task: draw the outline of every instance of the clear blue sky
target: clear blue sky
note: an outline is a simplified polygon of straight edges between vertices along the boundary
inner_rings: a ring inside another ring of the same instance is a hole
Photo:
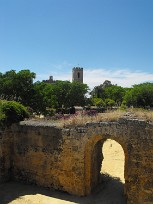
[[[91,86],[98,85],[104,81],[104,79],[109,79],[121,85],[128,86],[135,83],[153,80],[153,0],[0,0],[0,72],[4,72],[13,69],[18,71],[22,69],[29,69],[37,74],[37,79],[44,79],[53,74],[56,79],[66,79],[71,80],[71,68],[78,65],[84,68],[84,76],[85,82]]]

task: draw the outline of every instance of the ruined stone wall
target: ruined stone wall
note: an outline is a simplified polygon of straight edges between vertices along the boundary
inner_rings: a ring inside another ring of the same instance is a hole
[[[73,138],[73,132],[70,136],[70,130],[64,129],[59,129],[54,127],[50,127],[43,125],[42,126],[36,125],[21,125],[13,127],[14,133],[14,146],[13,165],[13,169],[14,179],[23,181],[27,183],[33,183],[42,186],[47,187],[51,187],[69,192],[70,193],[80,195],[84,195],[84,183],[82,183],[84,176],[84,151],[81,153],[79,150],[80,140],[81,138],[75,135]]]
[[[9,179],[13,176],[11,175],[12,169],[12,161],[13,145],[13,138],[12,131],[10,129],[2,130],[0,128],[0,183],[7,182],[5,181],[11,180]]]
[[[153,177],[153,124],[142,121],[134,120],[126,120],[122,119],[118,122],[109,122],[93,123],[87,124],[83,127],[64,128],[62,129],[42,124],[25,122],[12,126],[12,132],[10,135],[10,131],[5,132],[5,137],[1,137],[0,144],[0,156],[1,160],[0,167],[0,171],[2,175],[11,175],[12,179],[19,180],[28,183],[32,183],[46,187],[52,187],[69,192],[69,193],[79,195],[81,196],[90,194],[91,192],[98,183],[100,174],[100,170],[103,157],[101,149],[106,139],[113,139],[121,145],[124,151],[125,157],[125,193],[127,196],[127,203],[149,204],[153,203]]]
[[[94,176],[92,168],[94,163],[96,163],[95,159],[93,157],[95,150],[97,142],[101,141],[103,143],[107,139],[112,139],[118,142],[122,147],[124,151],[125,157],[125,170],[124,174],[125,178],[125,193],[127,196],[127,203],[145,203],[149,204],[153,203],[153,176],[152,178],[153,172],[153,159],[152,155],[153,151],[153,124],[150,124],[143,121],[133,120],[120,120],[120,122],[99,123],[94,125],[90,124],[86,135],[89,139],[86,146],[85,155],[85,168],[86,190],[86,194],[90,193],[94,186],[92,185]],[[99,163],[98,159],[97,163]]]

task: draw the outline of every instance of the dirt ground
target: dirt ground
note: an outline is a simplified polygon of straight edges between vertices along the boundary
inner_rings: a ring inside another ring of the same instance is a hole
[[[113,177],[118,177],[123,182],[121,183],[125,183],[124,176],[124,162],[125,158],[123,150],[120,144],[116,142],[113,140],[107,140],[104,144],[102,150],[104,158],[103,162],[102,163],[102,167],[101,171],[102,173],[106,173],[112,176]]]
[[[66,204],[70,203],[91,204],[95,203],[96,204],[124,204],[126,203],[123,191],[124,185],[124,154],[122,149],[120,145],[114,141],[108,139],[103,146],[102,152],[103,150],[104,159],[102,165],[101,178],[101,182],[97,188],[93,191],[91,195],[84,197],[80,197],[74,196],[64,192],[53,190],[48,190],[48,189],[36,186],[32,186],[19,183],[11,182],[6,183],[0,185],[0,204]]]

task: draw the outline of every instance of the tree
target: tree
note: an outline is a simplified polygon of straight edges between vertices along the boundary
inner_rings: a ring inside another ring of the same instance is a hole
[[[113,85],[111,86],[106,88],[105,91],[105,97],[110,99],[114,100],[117,105],[121,105],[121,104],[123,100],[123,98],[125,94],[125,89],[123,87],[115,85]]]
[[[53,85],[53,94],[57,101],[57,105],[56,108],[60,108],[64,107],[67,108],[76,105],[82,106],[85,105],[86,98],[85,95],[86,94],[88,90],[88,86],[85,84],[75,81],[71,83],[72,82],[66,81],[58,81],[54,84]]]
[[[55,81],[57,82],[53,84],[53,93],[54,97],[56,100],[56,108],[62,108],[63,106],[65,107],[69,106],[68,101],[69,101],[69,97],[71,88],[71,82],[67,81]]]
[[[16,74],[15,70],[11,70],[9,71],[4,74],[1,73],[0,76],[0,98],[9,100],[15,98],[16,94],[15,86],[14,84],[16,76]]]
[[[105,80],[104,83],[98,86],[94,87],[94,89],[90,92],[92,93],[90,93],[92,98],[100,98],[104,99],[105,98],[105,94],[104,90],[107,88],[112,86],[111,82],[109,80]]]
[[[122,103],[124,95],[125,95],[126,91],[126,89],[120,86],[114,85],[112,85],[110,81],[106,80],[104,83],[99,86],[96,86],[91,93],[91,97],[94,98],[100,98],[104,100],[109,99],[113,100],[117,105],[120,105]]]
[[[105,103],[101,98],[92,98],[92,101],[93,105],[94,105],[100,108],[103,107],[105,107],[106,104]]]
[[[15,86],[16,90],[16,94],[19,99],[20,97],[19,101],[24,105],[28,106],[30,103],[31,99],[33,95],[33,79],[35,79],[36,74],[32,72],[29,71],[31,70],[22,70],[17,73],[15,82],[16,82]]]
[[[48,85],[43,82],[41,82],[37,81],[39,82],[34,83],[33,90],[33,97],[32,95],[30,103],[29,105],[33,110],[35,112],[38,114],[45,114],[47,105],[48,105],[46,99],[45,95],[46,97],[45,91],[44,91],[46,86]]]
[[[139,85],[134,85],[133,88],[126,92],[124,99],[125,99],[127,106],[141,107],[145,108],[147,106],[153,107],[153,83],[146,82],[148,83],[137,84]]]
[[[32,100],[31,101],[30,105],[37,114],[46,114],[46,110],[49,108],[56,108],[54,109],[63,108],[68,108],[72,106],[73,105],[85,105],[86,99],[85,95],[87,92],[88,88],[86,84],[83,84],[79,82],[72,82],[72,83],[68,81],[56,81],[56,82],[52,84],[48,84],[43,82],[36,82],[34,83]]]
[[[17,73],[16,72],[14,69],[3,74],[1,72],[0,77],[0,98],[2,98],[8,100],[14,100],[20,102],[24,105],[29,105],[30,101],[31,98],[33,93],[32,94],[33,84],[33,80],[35,77],[35,73],[31,72],[28,70],[22,70]]]
[[[71,88],[69,93],[68,100],[66,100],[66,106],[84,106],[86,103],[86,95],[88,91],[89,88],[88,88],[87,84],[80,83],[80,82],[75,81],[71,83]]]
[[[111,106],[114,106],[116,104],[114,100],[108,98],[106,99],[105,100],[106,107],[111,108],[113,107]]]

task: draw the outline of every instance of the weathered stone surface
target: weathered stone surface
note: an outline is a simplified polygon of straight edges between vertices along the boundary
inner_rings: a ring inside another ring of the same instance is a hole
[[[8,181],[12,176],[12,165],[13,167],[12,162],[11,156],[13,153],[13,146],[12,148],[13,140],[13,135],[11,130],[9,129],[1,131],[0,132],[0,183],[2,183]]]
[[[112,139],[118,142],[123,148],[125,156],[125,193],[127,196],[127,203],[139,204],[144,203],[153,203],[153,182],[152,178],[153,172],[153,124],[141,120],[133,119],[126,120],[124,117],[117,122],[111,122],[89,123],[83,127],[65,128],[61,129],[47,123],[37,123],[23,122],[17,125],[13,125],[10,129],[4,130],[0,132],[0,182],[4,182],[10,179],[20,180],[27,183],[31,183],[47,187],[51,187],[69,192],[69,193],[81,196],[90,194],[92,190],[98,183],[100,174],[100,170],[103,157],[101,149],[106,139]]]

